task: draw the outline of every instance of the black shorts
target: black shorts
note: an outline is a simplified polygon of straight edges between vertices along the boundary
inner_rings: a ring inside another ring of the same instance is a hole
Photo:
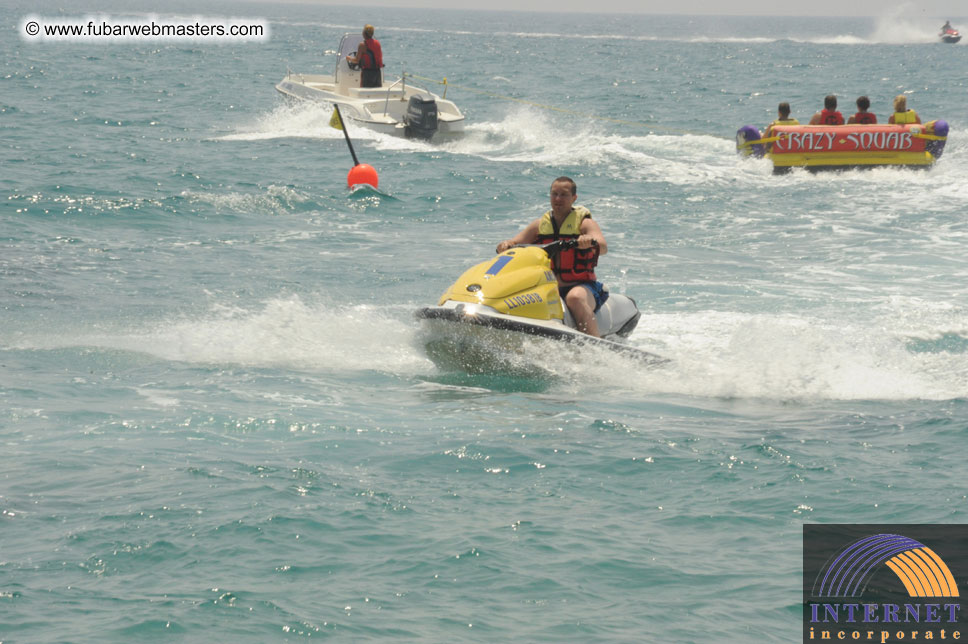
[[[365,68],[361,70],[362,75],[361,78],[361,87],[366,88],[371,88],[375,87],[378,88],[382,86],[382,74],[380,69],[367,69]]]

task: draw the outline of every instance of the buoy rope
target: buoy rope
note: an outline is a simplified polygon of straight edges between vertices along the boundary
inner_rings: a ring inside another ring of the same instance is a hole
[[[443,97],[446,98],[446,88],[451,87],[491,97],[520,103],[535,107],[572,115],[619,124],[674,132],[680,134],[691,134],[699,136],[712,136],[726,139],[730,138],[717,135],[713,135],[706,133],[693,132],[673,127],[612,118],[577,111],[487,91],[449,83],[446,77],[441,81],[406,72],[404,76],[445,86]]]

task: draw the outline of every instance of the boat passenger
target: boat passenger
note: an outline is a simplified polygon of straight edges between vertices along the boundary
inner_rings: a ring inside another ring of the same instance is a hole
[[[495,251],[501,253],[516,245],[537,243],[542,244],[561,239],[577,239],[577,248],[561,251],[553,260],[553,267],[557,278],[560,294],[576,322],[577,329],[594,337],[600,337],[597,321],[594,315],[608,298],[608,291],[597,279],[594,271],[599,255],[607,253],[607,243],[598,224],[593,220],[588,209],[582,206],[574,206],[577,196],[577,186],[571,178],[562,176],[551,183],[550,196],[551,209],[533,221],[514,237],[500,242]]]
[[[382,49],[379,41],[374,38],[374,26],[366,24],[362,32],[364,39],[358,47],[356,56],[347,56],[347,60],[353,64],[359,64],[361,69],[361,88],[382,87],[382,70],[383,64]]]
[[[908,109],[906,105],[906,97],[903,95],[898,95],[894,100],[894,114],[891,115],[888,122],[894,124],[920,124],[921,120],[913,109]]]
[[[837,111],[837,97],[834,95],[827,95],[824,100],[824,109],[814,114],[808,125],[843,125],[845,121],[841,112]]]
[[[773,136],[773,127],[777,125],[799,125],[799,120],[790,117],[791,108],[789,102],[781,102],[778,106],[778,118],[769,124],[765,129],[762,135],[762,138],[767,138]],[[768,149],[772,147],[772,143],[766,143]]]
[[[876,115],[868,110],[870,106],[870,99],[866,96],[861,96],[856,101],[858,112],[854,115],[850,116],[847,122],[849,124],[876,124],[877,122]]]

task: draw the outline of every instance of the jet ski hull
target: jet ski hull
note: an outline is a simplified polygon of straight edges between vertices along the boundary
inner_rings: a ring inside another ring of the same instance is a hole
[[[669,361],[657,355],[608,338],[596,338],[569,327],[559,320],[540,320],[517,317],[462,303],[448,302],[444,306],[424,307],[414,313],[418,319],[430,322],[428,343],[449,342],[451,352],[458,345],[463,345],[465,350],[478,356],[477,345],[482,337],[488,337],[487,344],[501,351],[515,351],[525,337],[530,336],[569,343],[579,346],[603,348],[652,365],[662,364]],[[501,333],[483,334],[473,330],[481,328],[496,331]]]

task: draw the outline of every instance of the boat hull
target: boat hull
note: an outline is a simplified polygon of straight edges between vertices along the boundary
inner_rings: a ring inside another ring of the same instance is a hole
[[[378,88],[347,88],[345,94],[340,92],[338,85],[331,76],[317,75],[290,74],[276,85],[276,91],[293,100],[339,105],[342,116],[369,128],[390,135],[407,136],[405,117],[410,96],[432,97],[437,105],[437,134],[448,136],[463,132],[465,119],[454,103],[420,88],[412,86],[403,86],[400,82]]]

